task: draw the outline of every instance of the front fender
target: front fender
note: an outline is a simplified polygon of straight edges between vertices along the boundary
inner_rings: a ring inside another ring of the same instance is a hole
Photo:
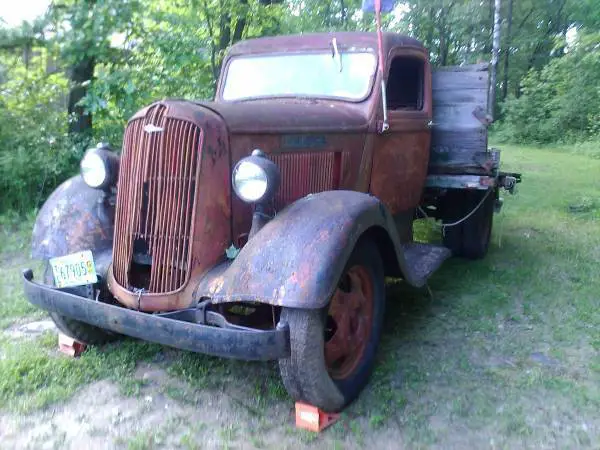
[[[85,250],[91,250],[95,259],[106,259],[107,253],[111,252],[112,248],[115,208],[108,200],[104,192],[88,187],[79,175],[64,182],[51,194],[38,213],[32,234],[32,257],[41,259],[45,259]]]
[[[307,196],[290,205],[263,227],[242,249],[232,263],[217,268],[206,276],[195,291],[195,301],[208,296],[215,303],[243,301],[253,301],[286,307],[319,308],[327,304],[336,287],[345,265],[358,239],[366,232],[375,232],[374,235],[383,236],[393,253],[401,275],[410,277],[409,271],[404,270],[406,265],[396,230],[387,208],[376,198],[367,194],[351,191],[329,191]]]

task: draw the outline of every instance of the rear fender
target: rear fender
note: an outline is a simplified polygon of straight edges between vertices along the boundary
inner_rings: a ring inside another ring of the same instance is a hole
[[[391,216],[386,207],[376,198],[367,194],[350,191],[329,191],[307,196],[290,205],[263,227],[242,249],[232,262],[216,268],[205,276],[195,291],[194,300],[209,298],[215,303],[255,301],[279,306],[303,308],[321,308],[327,304],[336,287],[345,265],[357,241],[365,234],[371,235],[378,244],[386,265],[386,274],[402,276],[411,284],[419,284],[417,280],[412,279],[400,246],[400,241]]]
[[[103,191],[91,188],[85,184],[81,176],[75,176],[61,184],[50,196],[38,213],[33,231],[32,242],[32,258],[47,259],[85,250],[91,250],[96,261],[98,274],[103,274],[104,267],[109,265],[112,248],[115,208]]]

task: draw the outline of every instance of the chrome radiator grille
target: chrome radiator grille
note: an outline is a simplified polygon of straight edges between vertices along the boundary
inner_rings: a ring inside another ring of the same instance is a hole
[[[116,281],[122,286],[132,290],[143,289],[147,292],[162,293],[177,290],[187,282],[191,264],[190,251],[193,233],[193,224],[196,196],[196,184],[203,138],[203,131],[191,122],[168,117],[166,105],[156,104],[149,108],[144,116],[130,121],[125,133],[118,186],[113,255],[113,271]]]

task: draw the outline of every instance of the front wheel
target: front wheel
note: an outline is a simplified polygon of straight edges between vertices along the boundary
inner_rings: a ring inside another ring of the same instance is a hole
[[[303,401],[329,412],[339,411],[356,398],[366,384],[372,370],[383,323],[385,295],[383,264],[377,248],[372,241],[364,240],[358,243],[349,259],[328,306],[318,310],[282,308],[281,320],[289,324],[291,353],[289,357],[279,361],[280,371],[286,390],[296,401]]]

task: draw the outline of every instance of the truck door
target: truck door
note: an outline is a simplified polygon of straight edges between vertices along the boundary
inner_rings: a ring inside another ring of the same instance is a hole
[[[376,137],[373,152],[373,164],[370,191],[385,203],[394,215],[405,213],[412,219],[412,209],[419,204],[426,176],[429,157],[430,136],[429,123],[431,119],[431,80],[429,63],[426,54],[422,50],[401,48],[397,50],[388,58],[386,95],[389,130]]]

